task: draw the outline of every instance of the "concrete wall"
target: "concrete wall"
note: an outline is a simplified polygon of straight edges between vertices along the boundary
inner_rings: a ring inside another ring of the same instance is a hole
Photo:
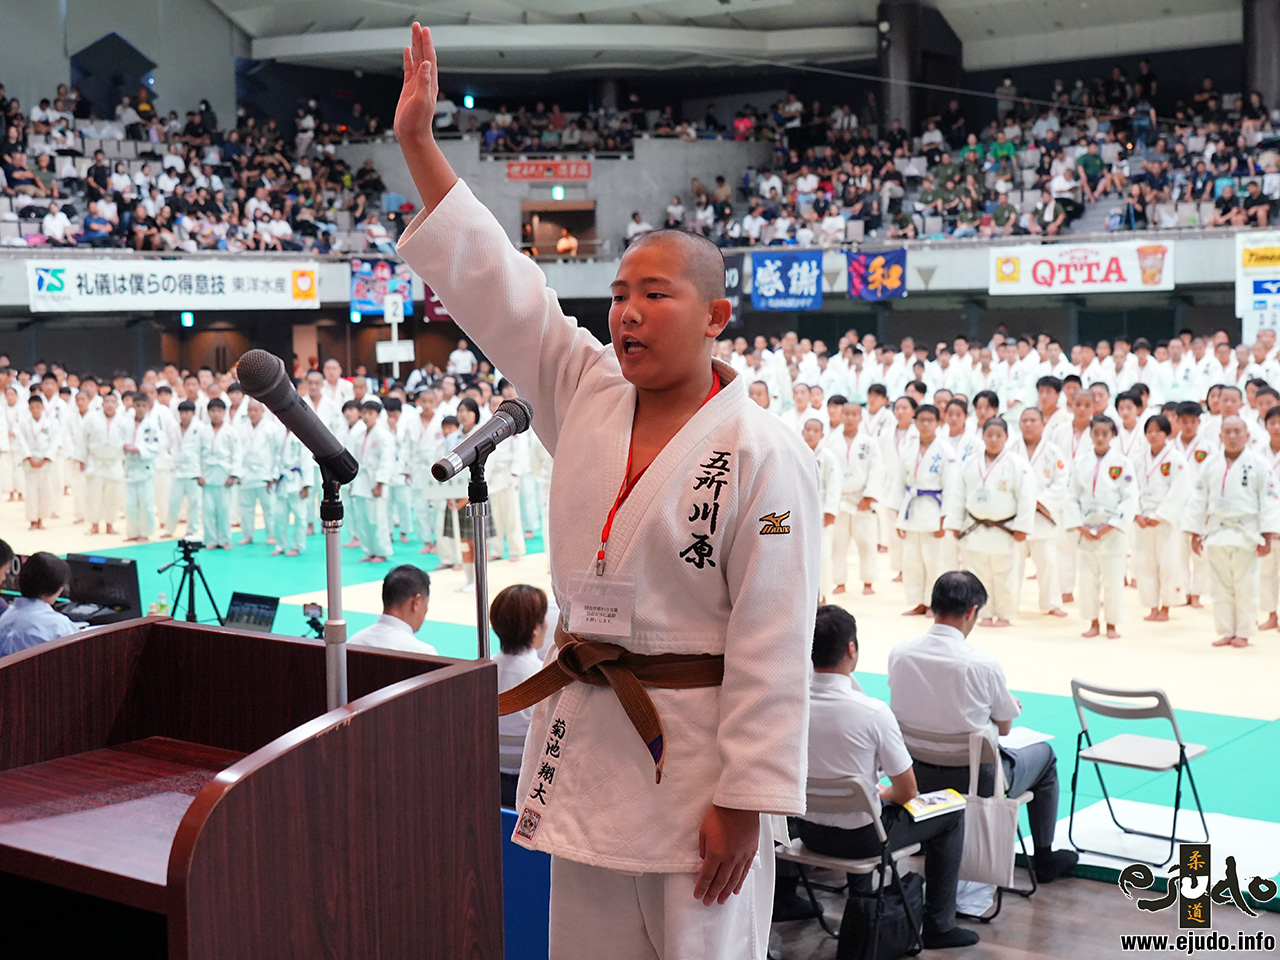
[[[69,82],[69,67],[63,46],[61,0],[8,0],[0,13],[0,83],[4,83],[7,97],[18,97],[26,114],[43,97],[53,97],[57,84]]]
[[[565,200],[594,200],[597,204],[597,232],[614,256],[620,254],[623,235],[632,211],[638,210],[653,226],[660,226],[669,198],[678,192],[691,207],[690,179],[697,177],[710,188],[719,174],[735,185],[747,166],[756,167],[768,161],[772,154],[770,144],[727,141],[700,141],[689,143],[672,140],[650,139],[636,142],[635,159],[595,160],[591,181],[581,184],[565,183]],[[520,236],[521,201],[550,200],[551,183],[507,182],[505,160],[482,157],[476,141],[444,141],[443,148],[458,175],[465,179],[514,240]],[[337,151],[354,169],[371,157],[389,188],[415,202],[417,195],[397,143],[379,143],[342,146]]]

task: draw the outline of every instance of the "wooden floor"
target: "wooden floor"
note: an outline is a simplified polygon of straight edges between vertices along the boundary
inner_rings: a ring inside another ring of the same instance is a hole
[[[1115,885],[1079,878],[1069,878],[1041,888],[1032,898],[1006,897],[1001,914],[988,924],[960,922],[979,933],[981,940],[976,946],[964,949],[925,951],[920,955],[923,960],[1089,960],[1152,955],[1152,950],[1123,951],[1120,936],[1132,934],[1170,935],[1171,940],[1179,933],[1174,909],[1153,913],[1137,909],[1137,900],[1127,900]],[[823,933],[816,920],[773,924],[769,955],[776,960],[834,960],[837,942]],[[1265,933],[1275,938],[1276,951],[1240,951],[1231,953],[1232,958],[1280,957],[1280,914],[1262,911],[1253,919],[1230,906],[1213,906],[1213,930],[1236,942],[1237,933]],[[842,895],[819,893],[831,925],[837,930],[844,901]]]

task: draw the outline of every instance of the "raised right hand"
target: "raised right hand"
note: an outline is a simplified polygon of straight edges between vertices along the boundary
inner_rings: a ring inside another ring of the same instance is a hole
[[[395,114],[394,131],[402,144],[420,143],[433,139],[434,114],[438,91],[437,59],[428,29],[415,22],[412,27],[411,43],[403,51],[404,76],[402,90]]]

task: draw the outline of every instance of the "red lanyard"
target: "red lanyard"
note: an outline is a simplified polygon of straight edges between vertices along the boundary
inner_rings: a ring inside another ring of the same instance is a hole
[[[1153,472],[1157,470],[1167,456],[1168,454],[1168,443],[1162,450],[1160,457],[1154,463],[1145,473],[1145,479],[1149,482]]]
[[[1093,484],[1092,489],[1095,496],[1096,496],[1096,487],[1099,473],[1106,456],[1107,455],[1097,456],[1093,478]]]
[[[638,472],[634,478],[630,478],[631,468],[633,460],[633,448],[634,430],[629,441],[627,462],[621,487],[613,505],[607,516],[602,532],[600,545],[597,556],[596,571],[597,575],[604,575],[605,551],[618,510],[638,484],[647,470],[648,466]],[[713,368],[713,382],[710,390],[699,409],[712,399],[720,390],[722,385],[719,373]]]

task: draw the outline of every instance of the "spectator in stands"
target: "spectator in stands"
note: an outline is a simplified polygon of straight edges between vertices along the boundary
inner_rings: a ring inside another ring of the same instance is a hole
[[[112,246],[113,224],[101,215],[97,201],[89,201],[87,212],[82,222],[83,231],[77,239],[82,244],[94,247]]]
[[[2,167],[5,178],[9,186],[13,191],[33,197],[43,198],[48,196],[48,192],[32,170],[28,167],[26,154],[22,152],[16,152],[9,157]]]
[[[1020,214],[1017,208],[1010,203],[1007,193],[1000,193],[995,207],[990,214],[989,222],[980,222],[979,231],[984,237],[1001,236],[1008,236],[1020,232],[1019,222]]]
[[[1042,234],[1050,236],[1057,236],[1065,226],[1067,218],[1066,208],[1058,201],[1054,199],[1052,192],[1048,189],[1044,189],[1041,193],[1041,200],[1036,206],[1028,224],[1028,231],[1032,234],[1037,235]]]
[[[635,237],[654,231],[653,226],[645,221],[639,211],[634,211],[631,216],[631,220],[627,225],[625,235],[625,240],[628,245]]]
[[[53,246],[66,247],[75,245],[75,240],[72,234],[72,227],[69,219],[56,203],[51,203],[41,223],[41,232],[45,237],[47,243]]]
[[[1130,188],[1121,216],[1120,228],[1127,231],[1147,229],[1149,222],[1148,201],[1142,185],[1134,182]]]
[[[1239,201],[1232,186],[1229,184],[1224,186],[1221,193],[1214,204],[1215,212],[1208,223],[1210,227],[1225,226],[1244,226],[1246,221],[1244,211],[1240,206]]]
[[[54,609],[53,605],[65,589],[70,579],[70,569],[66,561],[50,553],[41,551],[33,554],[24,562],[18,576],[18,583],[21,594],[0,616],[0,656],[9,655],[42,643],[75,633],[78,628],[75,623]]]
[[[562,256],[573,257],[577,256],[579,247],[579,242],[577,238],[571,234],[568,228],[562,228],[561,236],[556,243],[556,252]]]
[[[1270,217],[1270,209],[1271,201],[1261,193],[1261,184],[1256,180],[1251,180],[1248,184],[1246,194],[1241,201],[1242,225],[1267,227]]]

